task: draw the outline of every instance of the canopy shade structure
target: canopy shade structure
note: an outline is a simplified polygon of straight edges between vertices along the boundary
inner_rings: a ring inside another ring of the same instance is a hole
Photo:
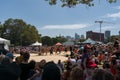
[[[83,42],[83,43],[87,44],[87,43],[91,44],[95,44],[95,41],[89,38],[88,39]]]
[[[70,46],[74,45],[74,42],[70,41],[67,41],[62,44],[65,46]]]
[[[4,39],[5,38],[0,38],[0,49],[3,50],[1,49],[9,50],[10,40]]]
[[[0,38],[0,44],[5,44],[10,45],[10,40],[4,39],[5,38]]]
[[[30,46],[42,46],[42,43],[40,43],[37,41]]]

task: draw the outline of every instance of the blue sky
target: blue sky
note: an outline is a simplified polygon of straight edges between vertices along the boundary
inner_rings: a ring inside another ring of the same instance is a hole
[[[68,8],[66,7],[62,8],[60,3],[54,6],[50,6],[45,0],[0,0],[0,22],[2,22],[2,23],[6,20],[10,18],[17,19],[22,19],[28,24],[34,25],[42,36],[49,36],[54,37],[59,35],[60,34],[66,36],[74,36],[75,33],[77,33],[80,35],[84,34],[85,36],[86,31],[87,31],[91,30],[96,32],[100,32],[99,23],[95,23],[95,21],[103,20],[104,22],[102,25],[102,31],[104,34],[105,30],[111,30],[111,34],[113,35],[117,35],[119,30],[120,30],[120,0],[116,3],[109,4],[106,0],[100,0],[100,3],[99,0],[93,0],[95,1],[95,5],[93,7],[89,7],[85,5],[81,4],[73,8]]]

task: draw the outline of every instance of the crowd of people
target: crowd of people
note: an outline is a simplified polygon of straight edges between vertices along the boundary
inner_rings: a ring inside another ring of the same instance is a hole
[[[120,48],[119,43],[120,42],[116,41],[112,44],[93,44],[95,45],[88,44],[76,46],[70,46],[69,51],[70,51],[70,55],[66,56],[69,58],[66,61],[62,62],[60,61],[62,60],[58,60],[58,63],[53,62],[55,61],[50,61],[48,62],[44,59],[39,62],[37,62],[34,60],[29,60],[30,58],[30,52],[28,49],[24,48],[20,49],[19,53],[20,55],[16,57],[14,56],[13,51],[8,51],[4,52],[0,51],[0,80],[120,80]],[[54,50],[50,50],[54,48],[52,47],[49,49],[49,53],[52,54]],[[62,48],[64,52],[68,51],[67,48]],[[59,53],[60,55],[60,49],[56,49]],[[16,60],[13,60],[14,59]]]

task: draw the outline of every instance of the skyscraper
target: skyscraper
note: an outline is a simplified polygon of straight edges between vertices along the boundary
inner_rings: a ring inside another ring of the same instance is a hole
[[[79,40],[80,38],[80,37],[76,32],[75,34],[75,40]]]
[[[106,32],[105,30],[105,39],[109,38],[111,35],[111,31],[107,30]]]
[[[81,39],[85,39],[84,35],[80,35],[82,36],[80,37]]]
[[[119,32],[119,38],[120,36],[120,30]]]

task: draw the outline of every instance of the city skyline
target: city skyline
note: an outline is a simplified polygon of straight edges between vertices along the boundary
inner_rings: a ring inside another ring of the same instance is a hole
[[[86,31],[86,32],[83,36],[83,34],[74,33],[74,36],[66,35],[66,36],[59,34],[60,35],[55,37],[67,37],[65,38],[69,37],[67,38],[78,39],[88,39],[86,38],[87,36],[87,32],[92,32],[96,34],[97,36],[97,34],[101,34],[99,33],[101,32],[90,31]],[[120,32],[119,30],[118,34],[115,34],[111,35],[111,31],[110,30],[106,30],[106,31],[101,33],[102,34],[104,34],[104,39],[107,39],[108,37],[115,36],[120,36]],[[99,36],[100,35],[98,35],[98,36]]]
[[[10,1],[6,0],[1,0],[0,5],[1,12],[0,15],[0,22],[2,22],[2,23],[6,20],[10,18],[17,19],[22,19],[28,24],[34,25],[42,36],[50,36],[52,37],[59,36],[59,34],[66,36],[70,36],[74,37],[76,33],[80,35],[86,35],[86,31],[100,32],[100,25],[99,23],[95,23],[95,21],[105,21],[105,23],[102,23],[101,26],[101,31],[103,34],[106,30],[110,30],[111,31],[111,35],[118,35],[120,30],[120,1],[118,0],[117,3],[113,3],[111,4],[106,1],[100,0],[100,3],[99,1],[95,1],[95,5],[93,7],[89,7],[85,5],[81,4],[73,8],[69,8],[65,7],[63,8],[58,4],[54,6],[50,6],[45,0],[19,0],[21,1],[14,0]]]

